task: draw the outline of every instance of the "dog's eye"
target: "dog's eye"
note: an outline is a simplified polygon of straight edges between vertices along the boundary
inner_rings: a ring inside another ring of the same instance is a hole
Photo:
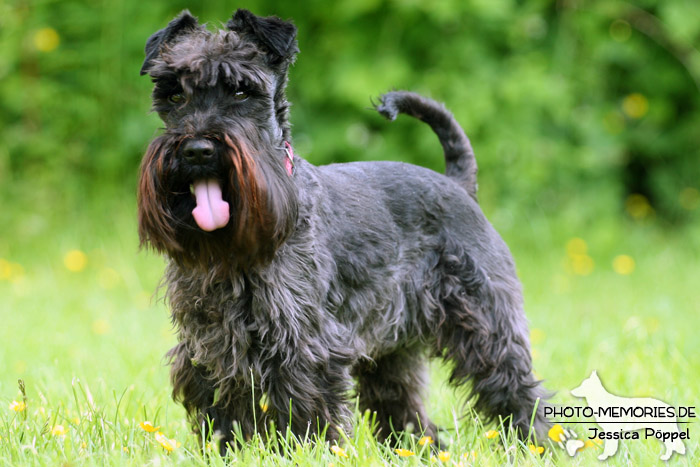
[[[247,92],[240,90],[234,92],[234,99],[238,101],[243,101],[247,99],[249,95],[248,94]]]
[[[185,96],[181,93],[177,93],[169,96],[168,99],[171,103],[176,104],[182,103],[185,99]]]

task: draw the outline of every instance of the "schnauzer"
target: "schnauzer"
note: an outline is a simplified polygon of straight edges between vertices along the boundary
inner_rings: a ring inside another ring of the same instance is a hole
[[[222,31],[211,32],[186,10],[148,39],[141,74],[149,74],[154,83],[153,106],[166,125],[163,134],[152,141],[142,161],[138,191],[138,219],[141,244],[169,256],[164,282],[179,342],[169,353],[174,397],[183,404],[196,431],[214,429],[226,443],[289,428],[298,435],[317,433],[333,441],[351,423],[353,384],[362,410],[375,411],[378,440],[411,427],[437,439],[437,428],[428,418],[422,396],[427,387],[426,359],[433,355],[450,363],[452,385],[466,387],[476,409],[488,420],[503,416],[523,437],[546,428],[542,400],[547,394],[532,374],[527,322],[523,311],[521,289],[509,250],[477,205],[476,162],[468,139],[452,115],[441,104],[407,91],[384,94],[375,109],[391,121],[401,112],[428,123],[440,139],[446,160],[446,174],[399,162],[359,162],[316,167],[293,153],[285,92],[288,70],[298,52],[295,25],[275,17],[259,17],[239,8]],[[257,399],[264,394],[268,403],[264,411]]]

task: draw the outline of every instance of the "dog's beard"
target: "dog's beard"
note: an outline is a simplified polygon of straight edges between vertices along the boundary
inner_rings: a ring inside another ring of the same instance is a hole
[[[182,267],[214,269],[222,272],[246,268],[269,261],[294,228],[297,214],[297,199],[293,181],[284,168],[283,151],[266,153],[225,132],[222,136],[209,137],[218,143],[221,155],[214,167],[190,167],[178,158],[179,149],[188,136],[165,134],[153,140],[142,161],[138,191],[139,234],[141,243],[169,256]]]

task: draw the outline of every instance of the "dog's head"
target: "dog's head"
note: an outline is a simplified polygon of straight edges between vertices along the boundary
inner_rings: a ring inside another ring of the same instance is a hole
[[[168,254],[180,265],[207,268],[244,268],[269,260],[294,227],[297,213],[296,196],[286,148],[289,140],[288,105],[285,95],[288,69],[298,51],[295,25],[273,17],[260,18],[245,10],[238,10],[222,31],[210,32],[186,10],[147,40],[141,74],[149,74],[154,84],[153,107],[165,124],[164,133],[152,141],[142,161],[139,185],[139,232],[141,243]]]

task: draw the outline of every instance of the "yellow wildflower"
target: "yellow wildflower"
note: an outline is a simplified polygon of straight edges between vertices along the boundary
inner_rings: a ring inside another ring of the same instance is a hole
[[[498,431],[494,430],[490,430],[486,432],[485,433],[485,437],[488,439],[492,439],[498,436]]]
[[[590,439],[585,441],[584,446],[586,448],[588,448],[597,447],[604,443],[598,438],[593,438],[595,439]]]
[[[0,258],[0,280],[9,280],[11,276],[12,268],[11,263],[8,261],[2,258]]]
[[[16,412],[21,412],[25,410],[26,406],[25,402],[21,401],[12,401],[9,405],[9,409]]]
[[[157,431],[160,427],[161,426],[156,427],[155,428],[151,421],[144,421],[139,424],[140,427],[145,431],[150,433],[153,432]]]
[[[340,457],[349,457],[344,449],[339,446],[335,445],[334,445],[329,449],[336,455]]]
[[[35,33],[33,39],[34,45],[36,49],[42,52],[50,52],[56,49],[60,42],[60,37],[56,30],[50,27],[46,27],[39,30]]]
[[[541,454],[544,452],[544,448],[541,446],[536,446],[532,444],[529,445],[529,450],[534,454]]]
[[[563,427],[559,424],[556,424],[550,428],[548,432],[548,437],[555,442],[561,442],[564,431]]]
[[[409,450],[401,448],[398,448],[394,451],[401,457],[410,457],[415,455],[415,453]]]
[[[613,268],[616,273],[622,275],[630,275],[635,269],[636,264],[634,260],[631,256],[622,254],[615,257],[613,261]]]
[[[582,238],[574,237],[567,242],[566,247],[567,255],[571,257],[582,255],[587,255],[587,243]]]
[[[162,432],[158,432],[154,435],[156,440],[166,451],[171,452],[175,449],[182,445],[174,439],[170,439],[165,436]]]
[[[259,406],[262,411],[262,412],[266,413],[269,409],[269,399],[266,393],[265,394],[264,393],[259,401]]]
[[[65,266],[69,271],[74,272],[79,272],[85,269],[88,260],[87,255],[83,252],[79,250],[72,250],[65,254],[63,261]]]
[[[628,95],[623,99],[622,106],[623,111],[629,118],[638,119],[646,115],[649,109],[649,103],[647,98],[643,95],[639,93],[633,93]]]
[[[643,219],[652,215],[654,211],[647,198],[641,194],[636,193],[629,195],[625,203],[625,206],[628,213],[632,218],[639,220]]]
[[[589,256],[585,254],[581,255],[577,255],[570,257],[570,267],[574,274],[582,276],[586,276],[591,274],[594,269],[595,264],[593,259]]]
[[[440,451],[438,454],[438,458],[443,462],[448,462],[451,456],[451,455],[449,452],[445,451]]]
[[[51,434],[54,436],[65,436],[68,430],[62,425],[58,424],[56,426],[55,424],[51,430]]]
[[[418,442],[419,445],[423,446],[427,444],[430,445],[434,442],[431,436],[423,436]]]

